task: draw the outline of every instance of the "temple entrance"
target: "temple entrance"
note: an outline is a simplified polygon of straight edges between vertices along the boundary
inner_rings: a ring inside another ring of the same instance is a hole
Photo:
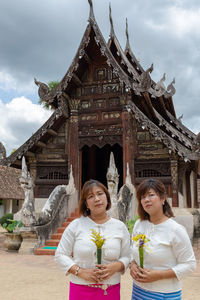
[[[122,147],[118,144],[116,144],[112,146],[108,144],[101,148],[100,148],[95,145],[91,146],[92,147],[84,146],[82,149],[82,167],[81,165],[82,170],[81,183],[84,184],[84,182],[90,179],[94,179],[98,180],[104,184],[106,186],[107,186],[107,182],[106,175],[108,167],[109,167],[110,153],[113,152],[116,166],[118,170],[119,176],[119,184],[118,188],[120,188],[123,184],[123,152]]]

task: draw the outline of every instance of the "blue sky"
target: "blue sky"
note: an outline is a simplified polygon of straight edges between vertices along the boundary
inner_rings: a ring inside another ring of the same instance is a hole
[[[47,83],[52,80],[60,80],[65,74],[72,61],[86,27],[89,14],[89,5],[87,0],[9,0],[0,0],[0,115],[1,119],[0,134],[0,141],[4,143],[8,155],[13,149],[22,145],[49,117],[50,113],[38,105],[38,99],[37,88],[34,83],[34,77],[43,82]],[[157,82],[166,73],[166,86],[176,77],[176,93],[173,98],[176,111],[178,117],[183,114],[182,123],[197,134],[200,130],[200,25],[200,0],[142,0],[138,1],[128,0],[93,0],[94,11],[97,22],[106,40],[108,40],[110,31],[109,16],[109,2],[111,2],[115,32],[123,49],[126,43],[125,30],[125,21],[128,17],[130,44],[135,55],[139,60],[144,69],[148,68],[154,62],[154,70],[152,74],[152,79]]]

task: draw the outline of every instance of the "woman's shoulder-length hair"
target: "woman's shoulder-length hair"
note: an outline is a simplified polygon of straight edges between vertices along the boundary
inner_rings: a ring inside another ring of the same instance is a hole
[[[163,207],[163,213],[168,217],[174,217],[173,211],[172,210],[167,200],[167,196],[165,186],[160,180],[152,178],[148,179],[146,179],[141,182],[137,188],[136,193],[136,195],[138,203],[138,214],[141,220],[149,220],[150,218],[149,214],[145,211],[141,203],[141,198],[151,189],[152,189],[159,195],[161,199],[165,199]]]

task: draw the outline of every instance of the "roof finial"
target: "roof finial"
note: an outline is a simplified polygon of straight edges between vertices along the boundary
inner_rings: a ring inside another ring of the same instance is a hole
[[[89,18],[94,20],[95,19],[94,14],[93,8],[93,4],[92,0],[88,0],[90,7],[90,13]]]
[[[111,3],[109,3],[109,15],[111,28],[110,31],[110,36],[111,38],[114,37],[115,33],[114,35],[114,29],[112,16]]]
[[[128,21],[126,17],[126,35],[127,39],[126,44],[126,48],[124,49],[128,50],[129,49],[130,51],[129,35],[128,30]]]

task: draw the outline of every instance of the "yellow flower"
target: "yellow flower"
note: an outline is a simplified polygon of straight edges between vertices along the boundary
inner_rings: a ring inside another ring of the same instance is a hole
[[[149,241],[150,241],[146,236],[145,234],[139,234],[137,235],[133,237],[132,236],[132,240],[136,242],[136,243],[138,246],[140,241],[141,242],[144,244],[148,242]]]
[[[150,249],[144,244],[147,243],[149,241],[150,241],[146,236],[145,234],[139,234],[137,235],[133,237],[132,236],[132,240],[136,242],[136,244],[138,247],[139,251],[140,267],[143,268],[144,252],[144,247],[146,247],[149,251]]]
[[[102,237],[100,233],[93,229],[91,229],[92,235],[91,233],[92,238],[91,239],[95,244],[97,248],[97,249],[101,249],[106,239]]]

